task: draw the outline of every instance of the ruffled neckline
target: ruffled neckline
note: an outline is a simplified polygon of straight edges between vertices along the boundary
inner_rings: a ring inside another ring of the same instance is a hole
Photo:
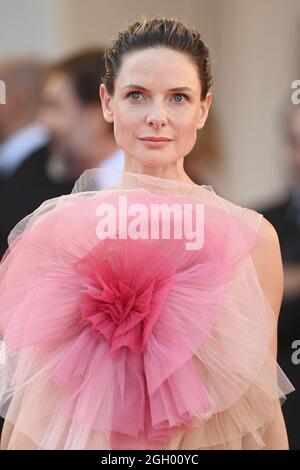
[[[99,167],[85,170],[80,176],[75,183],[72,193],[86,191],[95,191],[103,189],[107,190],[130,189],[144,189],[155,188],[174,191],[178,190],[181,192],[185,190],[189,192],[194,190],[203,188],[213,193],[214,193],[213,185],[207,184],[198,184],[192,181],[184,181],[160,177],[143,173],[139,173],[122,170],[118,168],[103,168]],[[117,184],[102,188],[99,182],[104,180],[107,175],[110,181],[113,179]]]

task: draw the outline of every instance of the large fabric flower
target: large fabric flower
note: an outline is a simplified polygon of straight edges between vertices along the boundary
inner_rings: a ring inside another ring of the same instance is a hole
[[[82,317],[81,326],[90,325],[93,335],[100,341],[103,337],[109,343],[112,354],[124,346],[128,348],[135,353],[142,353],[146,346],[147,340],[159,315],[165,299],[173,284],[174,276],[174,267],[170,259],[157,249],[144,241],[127,239],[118,241],[106,240],[99,242],[95,248],[76,264],[76,269],[82,273],[85,285],[82,291],[82,299],[80,305]],[[112,249],[115,243],[115,251]]]

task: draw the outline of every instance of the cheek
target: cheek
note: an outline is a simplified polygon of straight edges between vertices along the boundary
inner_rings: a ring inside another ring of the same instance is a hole
[[[195,128],[197,131],[197,120],[198,114],[194,111],[187,111],[180,112],[180,116],[178,120],[178,124],[184,133],[192,134],[195,132]]]
[[[178,137],[179,143],[179,145],[186,147],[194,144],[197,138],[197,121],[194,117],[190,115],[191,116],[184,117],[178,120],[177,127],[177,131],[176,133]]]
[[[115,138],[118,144],[120,143],[119,140],[124,140],[128,141],[133,138],[138,134],[142,118],[137,111],[133,112],[130,112],[126,109],[124,109],[114,113],[114,128]]]
[[[190,153],[194,146],[196,142],[197,138],[197,119],[193,116],[189,115],[189,116],[178,121],[177,132],[178,141],[176,146],[179,153],[184,156]]]

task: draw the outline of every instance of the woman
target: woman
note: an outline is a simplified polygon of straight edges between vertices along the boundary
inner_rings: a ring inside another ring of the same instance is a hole
[[[106,52],[106,74],[99,89],[104,119],[114,124],[115,139],[125,153],[125,169],[115,187],[99,192],[97,177],[102,169],[84,171],[70,195],[45,201],[37,210],[19,223],[10,234],[10,248],[1,263],[0,324],[6,350],[6,361],[3,366],[2,415],[6,418],[1,445],[5,449],[288,449],[288,440],[280,406],[294,388],[276,362],[276,328],[282,295],[283,278],[279,245],[276,231],[259,213],[236,205],[218,196],[211,187],[194,184],[183,169],[183,159],[195,145],[197,130],[204,126],[212,100],[209,53],[198,33],[176,20],[163,17],[132,23]]]

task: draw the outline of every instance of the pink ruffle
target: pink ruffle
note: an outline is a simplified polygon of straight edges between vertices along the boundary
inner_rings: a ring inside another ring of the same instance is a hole
[[[71,423],[88,436],[92,433],[103,436],[102,448],[165,448],[178,432],[192,430],[198,424],[208,422],[217,413],[233,404],[249,386],[263,367],[272,329],[264,299],[256,284],[251,281],[253,274],[249,253],[260,241],[257,230],[235,213],[203,200],[180,195],[161,195],[142,190],[95,192],[90,197],[73,195],[61,198],[55,207],[39,217],[15,239],[0,266],[0,325],[8,352],[14,359],[13,373],[1,396],[12,398],[10,418],[23,434],[28,436],[41,448],[92,448],[91,437],[85,439],[88,444],[79,444],[68,429]],[[102,204],[110,204],[118,209],[118,196],[126,194],[129,204],[142,204],[150,209],[152,203],[189,204],[195,220],[194,202],[203,202],[205,219],[204,244],[200,250],[185,250],[186,239],[150,239],[123,239],[118,229],[113,234],[115,238],[101,240],[96,236],[97,208]],[[260,311],[262,321],[259,326],[253,321],[254,338],[244,338],[244,351],[240,370],[234,368],[239,359],[235,354],[242,349],[231,332],[230,315],[236,309],[235,300],[239,297],[238,306],[244,319],[242,329],[255,311]],[[228,375],[233,385],[232,393],[216,394],[209,386],[209,369],[211,374]],[[35,397],[37,409],[26,414],[26,400],[23,409],[27,419],[18,420],[16,412],[19,393]],[[38,410],[38,405],[46,401],[50,391],[56,400],[47,410]],[[222,334],[228,339],[223,359],[216,345]],[[25,356],[29,362],[25,367],[20,367]],[[234,388],[240,379],[240,390]]]

